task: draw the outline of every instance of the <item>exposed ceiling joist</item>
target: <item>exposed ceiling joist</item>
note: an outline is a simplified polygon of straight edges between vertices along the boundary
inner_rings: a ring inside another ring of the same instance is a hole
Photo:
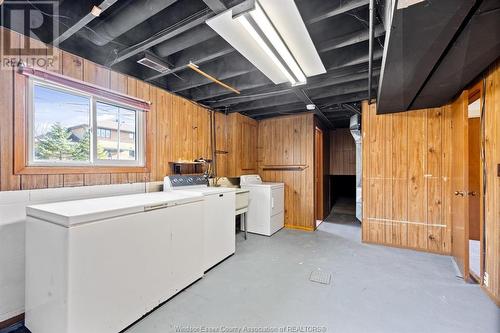
[[[296,96],[294,92],[287,93],[289,94],[253,101],[239,104],[234,106],[229,109],[229,113],[254,110],[287,104],[297,103],[300,99]],[[304,104],[301,105],[305,108]]]
[[[214,108],[235,104],[253,101],[274,96],[279,96],[289,94],[293,92],[292,88],[287,88],[289,89],[285,89],[270,91],[263,91],[259,93],[248,95],[231,97],[230,99],[224,100],[224,99],[217,102],[209,105]]]
[[[315,101],[327,98],[333,98],[333,97],[363,92],[363,91],[367,92],[367,79],[364,79],[326,89],[317,89],[308,91],[308,95]],[[252,102],[241,103],[234,106],[229,109],[230,112],[239,112],[270,107],[279,105],[292,103],[296,102],[296,95],[288,93],[278,96],[270,97],[263,99],[250,101]],[[320,103],[312,103],[318,105]]]
[[[349,46],[366,41],[368,41],[369,37],[369,31],[365,29],[331,39],[320,44],[318,51],[321,52],[325,52],[340,48]],[[374,31],[374,36],[379,37],[385,34],[385,30],[383,25],[378,25]]]
[[[68,28],[65,32],[52,41],[52,45],[56,46],[63,42],[72,36],[98,17],[97,13],[91,11],[82,18],[72,26]],[[119,0],[105,0],[98,6],[99,14],[106,10]]]
[[[342,107],[350,110],[353,112],[358,114],[361,115],[361,111],[360,108],[355,107],[349,104],[342,104]]]
[[[255,110],[249,110],[242,113],[246,115],[252,117],[262,116],[263,115],[277,113],[283,113],[297,111],[307,111],[304,104],[301,102],[296,102],[291,104],[287,104],[271,108]]]
[[[209,18],[215,14],[210,10],[206,9],[198,12],[159,32],[141,42],[127,48],[119,52],[117,56],[108,66],[112,66],[131,57],[157,45],[169,39],[179,35],[205,22]]]
[[[349,58],[345,60],[341,61],[336,61],[336,63],[332,65],[328,68],[329,71],[332,70],[349,66],[352,66],[361,64],[368,63],[369,58],[368,54],[364,54],[353,58]],[[382,59],[383,55],[383,50],[379,49],[373,52],[373,61],[379,61]]]
[[[195,47],[187,49],[179,53],[175,61],[174,67],[169,69],[169,71],[152,76],[146,79],[146,81],[152,81],[167,75],[178,72],[187,68],[189,63],[192,62],[201,65],[233,52],[235,50],[223,40],[217,37],[211,39],[205,43],[204,43],[202,48]]]
[[[241,91],[257,88],[271,84],[271,81],[263,74],[259,71],[254,71],[249,73],[248,73],[226,80],[226,83],[236,87]],[[224,89],[220,87],[213,85],[204,85],[191,90],[190,93],[191,98],[196,101],[204,100],[218,97],[228,95],[228,92]]]
[[[211,63],[210,70],[206,70],[206,72],[220,80],[223,80],[257,70],[256,68],[245,59],[236,53],[224,59],[219,59],[216,61]],[[173,92],[177,92],[189,89],[210,83],[211,81],[191,71],[187,72],[183,72],[180,81],[179,79],[171,80],[168,85],[169,90]]]
[[[332,17],[342,14],[347,12],[361,7],[366,6],[369,4],[369,0],[353,0],[346,3],[340,2],[341,4],[340,6],[327,12],[312,19],[307,22],[309,24],[313,24]]]
[[[311,90],[309,94],[311,98],[318,99],[326,98],[328,97],[353,93],[365,90],[367,90],[368,82],[368,78],[363,78],[365,79],[355,81],[340,85],[325,89],[317,89]]]
[[[271,85],[270,80],[258,71],[248,73],[228,80],[227,82],[233,86],[237,87],[240,91],[251,90],[246,93],[251,94],[260,92],[260,89],[286,89],[290,86],[284,84],[279,86]],[[310,79],[308,86],[318,84],[318,88],[324,80],[326,85],[334,84],[334,80],[343,76],[348,76],[355,75],[362,72],[367,72],[368,67],[366,62],[356,65],[343,67],[330,71],[326,74],[316,77]],[[192,90],[191,92],[191,96],[194,100],[198,101],[225,95],[228,94],[226,90],[212,85],[206,85]],[[327,82],[331,80],[331,83]]]
[[[366,100],[368,97],[366,86],[365,86],[362,92],[350,93],[345,95],[341,95],[320,99],[319,98],[316,102],[324,108],[331,106],[340,104],[345,103],[360,102],[358,101]]]
[[[214,62],[210,63],[210,73],[222,80],[234,77],[256,71],[256,68],[245,60],[248,70],[247,72],[239,66],[237,70],[233,70],[230,68],[235,66],[232,59],[228,59],[228,61],[223,61],[219,59]],[[358,65],[365,65],[368,61],[368,55],[363,55],[356,58],[352,59],[347,56],[343,62],[338,62],[328,70],[331,71],[336,71],[341,70],[347,67],[359,68]],[[170,88],[172,91],[177,92],[211,83],[206,81],[193,82],[185,82],[184,85],[180,84],[173,84]],[[382,51],[381,51],[374,54],[374,60],[379,61],[382,56]],[[236,87],[238,90],[242,90],[237,83],[231,83],[231,85]],[[182,77],[187,81],[190,80],[186,77]],[[267,81],[263,81],[263,85],[268,83]]]
[[[203,0],[203,1],[213,12],[217,14],[222,12],[226,10],[228,8],[219,0]]]
[[[212,107],[218,107],[241,103],[265,98],[273,96],[277,96],[289,93],[292,88],[284,88],[280,86],[279,87],[272,89],[267,88],[251,92],[246,95],[236,96],[220,100],[210,105]],[[367,71],[350,75],[338,76],[328,75],[313,83],[307,85],[307,90],[322,88],[360,80],[367,79]],[[380,74],[379,70],[374,72],[374,76]]]

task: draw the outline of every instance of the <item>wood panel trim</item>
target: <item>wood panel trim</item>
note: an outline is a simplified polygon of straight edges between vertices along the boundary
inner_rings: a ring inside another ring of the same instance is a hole
[[[261,169],[266,170],[285,171],[300,171],[304,170],[310,166],[306,165],[266,165],[261,167],[263,168]]]
[[[283,226],[288,229],[299,230],[312,232],[316,230],[314,229],[316,228],[307,226],[302,226],[286,224]]]
[[[481,285],[480,286],[481,288],[494,303],[499,307],[500,307],[500,298],[499,296],[495,296],[481,281]]]
[[[424,249],[416,247],[411,247],[395,244],[394,243],[380,242],[367,240],[363,240],[363,243],[371,245],[380,246],[384,246],[401,249],[408,249],[420,252],[431,253],[447,256],[449,254],[438,251],[431,249]]]
[[[90,174],[113,173],[143,173],[150,172],[150,168],[146,167],[112,167],[108,166],[70,167],[62,167],[56,166],[52,167],[48,166],[25,166],[18,169],[16,164],[15,175],[48,175],[71,174]]]

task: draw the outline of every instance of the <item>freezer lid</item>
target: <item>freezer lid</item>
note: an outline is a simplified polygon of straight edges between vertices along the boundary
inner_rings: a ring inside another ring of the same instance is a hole
[[[89,199],[58,202],[28,206],[26,210],[27,215],[66,227],[70,227],[109,218],[142,212],[152,209],[163,208],[176,205],[189,203],[203,200],[203,196],[199,193],[195,192],[184,192],[176,191],[174,192],[162,192],[146,193]]]

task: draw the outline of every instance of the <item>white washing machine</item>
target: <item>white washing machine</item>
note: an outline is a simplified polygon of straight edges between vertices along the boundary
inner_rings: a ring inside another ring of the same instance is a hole
[[[269,236],[273,235],[277,231],[284,227],[284,183],[277,183],[263,182],[259,175],[242,175],[240,179],[240,187],[250,191],[249,200],[249,204],[247,216],[247,226],[248,232]]]
[[[235,253],[235,213],[236,201],[235,196],[236,192],[236,188],[216,187],[209,187],[206,178],[202,175],[173,175],[164,178],[164,191],[182,191],[195,192],[203,195],[204,199],[203,230],[203,267],[205,272],[229,256]]]

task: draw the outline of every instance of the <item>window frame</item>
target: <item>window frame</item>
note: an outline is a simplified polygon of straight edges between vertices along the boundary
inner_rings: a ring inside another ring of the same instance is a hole
[[[48,174],[71,173],[95,173],[150,172],[149,157],[150,152],[147,143],[148,138],[146,112],[112,100],[96,96],[74,89],[40,79],[30,77],[25,82],[26,94],[21,98],[25,99],[24,108],[16,108],[15,115],[15,134],[14,142],[16,146],[14,157],[14,174]],[[89,124],[91,129],[92,141],[90,149],[91,157],[89,161],[36,161],[34,157],[33,127],[34,115],[34,91],[35,85],[88,98],[90,102],[89,107]],[[101,160],[97,158],[97,142],[96,105],[97,101],[130,110],[134,111],[136,116],[136,131],[135,136],[136,148],[135,152],[137,160]]]

